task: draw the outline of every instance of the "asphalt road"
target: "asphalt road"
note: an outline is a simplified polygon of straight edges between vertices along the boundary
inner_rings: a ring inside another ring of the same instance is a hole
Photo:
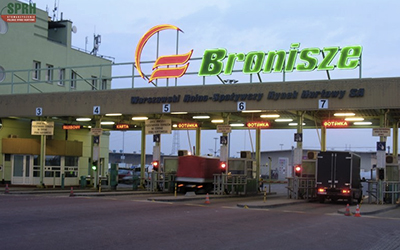
[[[0,239],[1,249],[141,249],[400,249],[400,213],[399,208],[375,216],[347,217],[335,212],[342,204],[305,203],[271,209],[250,209],[240,208],[235,205],[245,199],[260,199],[260,197],[213,199],[207,206],[202,200],[178,202],[155,202],[151,199],[154,195],[103,196],[97,197],[70,197],[66,194],[53,194],[49,195],[0,195]]]

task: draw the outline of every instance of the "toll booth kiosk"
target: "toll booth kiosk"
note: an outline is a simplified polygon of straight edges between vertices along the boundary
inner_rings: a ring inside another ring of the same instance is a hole
[[[255,164],[253,160],[249,158],[229,158],[228,161],[228,173],[222,173],[221,176],[214,176],[214,193],[219,194],[244,194],[257,193],[257,187],[256,168]]]
[[[384,171],[384,185],[383,192],[384,202],[387,203],[395,204],[400,198],[400,178],[399,174],[400,174],[398,161],[397,163],[392,155],[387,155],[386,158],[386,165]]]
[[[301,164],[293,166],[294,170],[292,176],[287,177],[288,183],[287,190],[288,188],[288,198],[295,199],[307,199],[307,200],[316,198],[316,174],[317,156],[317,152],[308,152],[307,159],[302,159]]]
[[[386,155],[385,157],[384,167],[375,167],[375,179],[368,181],[368,203],[374,203],[381,204],[385,203],[390,204],[396,204],[400,199],[400,170],[399,164],[396,160],[392,155]]]
[[[178,167],[178,157],[164,157],[162,172],[159,174],[163,177],[158,179],[162,182],[160,186],[164,192],[174,192],[174,188],[176,175]]]

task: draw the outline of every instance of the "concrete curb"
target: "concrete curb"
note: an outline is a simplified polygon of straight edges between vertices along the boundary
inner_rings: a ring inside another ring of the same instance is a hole
[[[287,206],[301,203],[305,203],[308,201],[299,200],[301,201],[292,201],[284,202],[280,201],[279,203],[273,203],[269,202],[269,204],[237,204],[237,207],[246,208],[256,208],[254,209],[261,208],[273,208]]]
[[[382,213],[387,211],[395,209],[399,207],[400,207],[400,204],[394,204],[396,205],[388,204],[381,205],[377,204],[363,204],[360,208],[360,214],[363,215],[370,215]],[[351,206],[350,208],[350,212],[353,216],[356,212],[356,206]],[[340,214],[345,214],[346,208],[342,208],[337,211]]]

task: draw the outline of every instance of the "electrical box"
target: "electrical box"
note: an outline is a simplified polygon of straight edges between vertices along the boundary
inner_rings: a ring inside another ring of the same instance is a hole
[[[312,160],[318,159],[317,158],[318,152],[316,151],[308,151],[307,154],[307,159]]]
[[[384,175],[385,181],[399,181],[399,165],[397,164],[386,164],[386,167]]]
[[[240,154],[240,158],[252,159],[251,158],[251,152],[249,151],[241,151]]]
[[[188,155],[188,151],[186,150],[178,150],[178,156],[184,156]]]

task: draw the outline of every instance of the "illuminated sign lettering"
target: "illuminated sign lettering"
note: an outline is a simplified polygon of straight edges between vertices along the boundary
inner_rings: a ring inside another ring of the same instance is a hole
[[[335,128],[344,127],[348,127],[348,122],[343,120],[328,120],[323,122],[323,126],[327,128]]]
[[[130,128],[129,124],[116,124],[115,127],[115,129],[122,130],[126,130]]]
[[[362,47],[358,45],[354,46],[348,46],[341,49],[338,47],[326,47],[322,49],[316,48],[307,48],[300,50],[300,43],[293,43],[290,50],[287,52],[283,50],[275,51],[270,51],[266,53],[262,51],[249,52],[248,54],[240,53],[235,53],[227,54],[227,50],[222,48],[205,50],[198,76],[214,76],[222,73],[226,75],[231,75],[234,68],[235,62],[243,62],[243,67],[242,72],[246,74],[250,74],[278,72],[293,72],[294,70],[301,71],[326,70],[332,70],[336,67],[339,69],[355,69],[359,64],[360,58],[362,51]],[[318,57],[322,53],[326,56],[318,64]],[[333,60],[338,55],[337,65],[332,64]],[[302,61],[296,64],[297,56]],[[227,57],[225,67],[224,61]]]
[[[200,68],[198,72],[198,76],[216,76],[222,73],[226,75],[231,75],[233,71],[236,62],[243,62],[242,72],[245,74],[251,74],[279,72],[289,72],[298,71],[307,72],[317,70],[331,71],[336,68],[341,69],[353,69],[359,66],[361,61],[362,46],[358,45],[341,47],[334,46],[321,49],[316,47],[300,49],[300,43],[292,43],[288,51],[282,50],[271,50],[267,52],[261,51],[254,51],[247,53],[228,53],[225,48],[207,49],[204,52]],[[161,56],[157,59],[153,66],[153,72],[149,78],[142,72],[140,60],[143,49],[149,39],[158,32],[165,30],[171,30],[182,31],[174,25],[164,24],[155,26],[145,33],[139,41],[136,48],[135,57],[135,65],[141,77],[151,82],[156,79],[165,78],[177,78],[183,76],[187,71],[189,64],[188,62],[192,55],[193,49],[185,54]]]
[[[67,125],[63,125],[62,128],[64,130],[78,130],[82,128],[82,126],[80,125],[73,125],[69,124],[71,125],[65,124]]]
[[[178,123],[177,126],[177,128],[182,129],[194,129],[198,128],[198,123]]]
[[[267,122],[260,121],[262,122],[255,121],[257,122],[247,122],[246,125],[248,128],[269,128],[270,126],[271,125]]]

